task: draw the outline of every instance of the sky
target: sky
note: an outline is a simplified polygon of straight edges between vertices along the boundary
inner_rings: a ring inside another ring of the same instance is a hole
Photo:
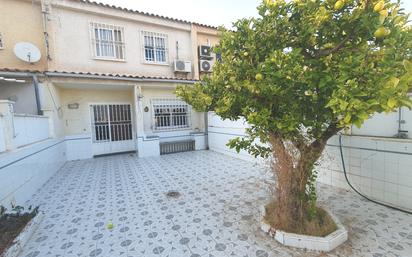
[[[262,1],[260,0],[94,0],[97,2],[107,3],[113,5],[124,7],[131,9],[157,14],[185,20],[216,26],[224,25],[225,27],[230,28],[233,21],[245,17],[257,16],[256,6]],[[410,14],[412,11],[412,0],[401,0],[404,2],[403,6]]]

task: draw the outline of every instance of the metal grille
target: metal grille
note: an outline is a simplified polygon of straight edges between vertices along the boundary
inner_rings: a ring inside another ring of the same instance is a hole
[[[190,106],[183,101],[175,99],[152,99],[153,113],[153,120],[155,130],[171,130],[190,127]]]
[[[129,140],[133,140],[132,130],[131,113],[131,109],[130,105],[123,104],[111,105],[95,105],[91,106],[93,114],[92,121],[94,129],[93,130],[93,141],[98,143],[99,142],[120,141]]]
[[[91,23],[91,32],[92,46],[94,50],[94,56],[97,57],[112,59],[124,60],[125,50],[124,36],[123,28],[121,27],[111,25],[95,23]]]
[[[195,141],[193,140],[186,140],[184,141],[166,142],[160,144],[160,153],[161,155],[174,153],[190,151],[194,151],[195,149]]]
[[[159,63],[167,63],[168,59],[168,46],[167,42],[168,38],[166,34],[150,32],[146,31],[142,31],[143,41],[143,48],[145,59],[146,62]]]

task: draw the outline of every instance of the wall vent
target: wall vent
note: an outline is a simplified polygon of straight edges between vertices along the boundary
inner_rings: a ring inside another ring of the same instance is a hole
[[[191,151],[194,151],[195,149],[195,141],[193,140],[187,140],[183,141],[179,141],[169,142],[160,143],[160,153],[161,155],[175,153]]]

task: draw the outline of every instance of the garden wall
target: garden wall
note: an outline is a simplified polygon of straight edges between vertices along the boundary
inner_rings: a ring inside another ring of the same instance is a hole
[[[343,146],[344,158],[350,182],[360,191],[369,197],[385,203],[407,209],[412,211],[412,140],[406,139],[383,138],[347,135],[343,137]],[[212,113],[209,113],[209,148],[211,150],[237,157],[246,160],[256,160],[245,151],[238,154],[233,149],[229,149],[226,144],[230,138],[245,136],[245,129],[248,125],[243,121],[224,121]],[[318,181],[330,185],[346,189],[350,189],[344,177],[339,149],[338,137],[336,136],[329,140],[328,144],[318,166]]]
[[[0,204],[10,209],[12,203],[23,206],[32,198],[33,194],[59,170],[66,161],[66,148],[64,140],[49,139],[29,146],[6,152],[0,154]]]

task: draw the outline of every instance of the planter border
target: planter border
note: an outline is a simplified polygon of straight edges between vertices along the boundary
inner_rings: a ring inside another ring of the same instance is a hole
[[[328,213],[337,225],[337,230],[324,237],[312,236],[298,234],[285,232],[286,231],[277,230],[269,225],[264,219],[266,212],[265,206],[262,206],[260,211],[261,217],[261,228],[264,232],[268,234],[277,241],[283,245],[311,250],[321,251],[328,252],[334,249],[345,242],[348,238],[348,232],[339,220],[333,215],[328,211]]]
[[[41,222],[43,221],[44,217],[44,213],[40,211],[39,211],[35,217],[31,220],[29,221],[21,232],[13,241],[12,245],[7,249],[6,250],[3,256],[6,257],[16,257],[20,254],[27,243],[33,235],[34,233],[38,228]]]

